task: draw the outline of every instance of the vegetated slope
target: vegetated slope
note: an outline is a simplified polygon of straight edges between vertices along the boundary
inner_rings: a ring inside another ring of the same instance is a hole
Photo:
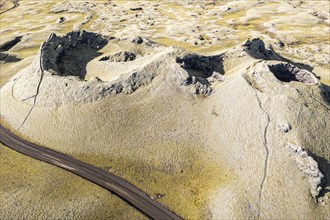
[[[1,121],[31,141],[73,156],[84,161],[111,171],[129,180],[183,217],[188,219],[205,218],[329,218],[329,166],[330,152],[328,147],[330,127],[329,122],[329,88],[315,77],[310,66],[293,62],[278,55],[260,39],[249,40],[226,51],[210,56],[191,53],[177,47],[168,47],[140,37],[129,40],[115,39],[92,33],[82,32],[71,32],[64,36],[51,35],[43,45],[32,64],[18,73],[1,89]],[[15,203],[15,198],[7,197],[5,203]],[[7,212],[0,215],[7,217],[13,214]]]

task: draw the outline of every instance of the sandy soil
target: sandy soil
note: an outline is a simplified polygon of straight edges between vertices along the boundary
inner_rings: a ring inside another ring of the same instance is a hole
[[[330,149],[329,62],[329,1],[193,1],[95,1],[91,2],[69,1],[42,1],[34,2],[21,0],[20,6],[1,15],[0,59],[1,94],[1,121],[22,136],[34,142],[70,155],[124,177],[183,217],[189,219],[235,219],[240,218],[285,219],[322,219],[330,217],[329,172]],[[75,219],[114,218],[144,218],[140,214],[111,194],[90,183],[56,168],[22,156],[1,146],[0,151],[1,203],[8,207],[0,211],[1,218],[18,218],[43,219],[51,217]],[[80,29],[93,32],[72,32],[63,37],[66,32]],[[41,79],[40,65],[46,71]],[[13,20],[13,14],[18,14],[22,18]],[[44,48],[39,45],[50,37]],[[49,184],[56,188],[50,193]],[[42,172],[41,176],[33,176],[37,172]]]

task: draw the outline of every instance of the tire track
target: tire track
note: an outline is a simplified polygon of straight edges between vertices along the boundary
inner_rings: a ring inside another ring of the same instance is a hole
[[[4,11],[0,12],[0,14],[2,14],[11,10],[19,6],[19,1],[21,0],[14,0],[13,2],[12,0],[13,6],[12,7]],[[1,9],[6,2],[7,1],[5,1],[4,3],[0,5],[0,7]]]

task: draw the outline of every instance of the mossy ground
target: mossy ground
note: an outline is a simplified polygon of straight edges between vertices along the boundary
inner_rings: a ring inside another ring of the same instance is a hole
[[[150,98],[146,88],[141,88],[131,96],[123,96],[119,99],[114,99],[105,103],[101,102],[85,106],[65,106],[54,113],[51,120],[57,121],[61,116],[61,111],[85,111],[90,112],[84,117],[95,119],[89,126],[74,125],[70,126],[63,124],[67,119],[62,118],[60,121],[56,122],[59,129],[55,132],[53,126],[49,126],[41,133],[48,134],[59,132],[57,135],[38,138],[29,132],[28,136],[32,135],[35,138],[23,137],[31,141],[39,140],[38,144],[51,148],[72,156],[85,162],[104,169],[126,179],[186,219],[200,219],[208,216],[208,205],[215,195],[219,188],[230,183],[233,174],[224,166],[220,155],[211,154],[207,146],[201,141],[203,134],[191,134],[190,129],[199,125],[190,125],[186,122],[181,123],[168,116],[175,114],[190,119],[182,115],[196,115],[202,109],[193,101],[190,105],[188,100],[182,101],[182,97],[176,97],[177,101],[170,103],[168,99],[174,100],[172,96],[160,99]],[[174,105],[181,100],[182,106],[191,105],[191,108],[186,111],[182,111]],[[109,205],[108,209],[118,213],[118,207]],[[136,101],[136,97],[146,96],[144,102]],[[68,140],[62,140],[62,132],[66,133]],[[99,121],[109,121],[101,126],[97,126]],[[14,154],[6,158],[16,160]],[[76,121],[79,125],[84,120]],[[170,138],[173,134],[176,138]],[[76,141],[71,141],[73,137]]]
[[[108,191],[94,184],[66,171],[49,164],[33,159],[18,153],[0,144],[0,195],[0,200],[2,207],[0,211],[0,215],[2,219],[44,219],[48,218],[55,219],[115,219],[121,216],[126,219],[146,219],[140,212],[129,206],[123,201]]]
[[[106,32],[110,30],[110,35],[125,37],[123,34],[135,33],[152,39],[162,44],[181,47],[191,51],[206,54],[210,54],[220,50],[227,49],[252,37],[257,33],[274,38],[281,38],[289,34],[299,42],[289,47],[293,50],[286,51],[286,47],[278,52],[285,56],[298,60],[305,59],[297,54],[292,54],[293,51],[305,49],[305,45],[329,45],[329,24],[313,21],[312,15],[308,14],[299,16],[293,9],[295,8],[283,10],[283,2],[272,1],[267,3],[247,2],[239,2],[235,5],[231,4],[231,10],[225,11],[221,10],[229,1],[218,1],[213,4],[204,4],[198,3],[194,5],[172,2],[143,1],[143,12],[130,10],[136,3],[124,1],[114,1],[109,5],[104,7],[114,9],[114,15],[110,13],[104,14],[96,9],[92,11],[92,19],[80,27],[86,30]],[[36,54],[41,44],[51,32],[62,34],[72,30],[75,25],[85,19],[86,14],[77,12],[71,13],[66,12],[56,13],[49,13],[53,6],[61,1],[26,1],[22,0],[17,8],[1,15],[1,34],[0,41],[5,41],[14,36],[30,34],[29,43],[21,47],[13,48],[10,52],[22,59]],[[162,20],[142,18],[136,17],[142,13],[146,14],[152,12],[153,8],[149,9],[149,5],[162,5],[156,8]],[[11,74],[1,74],[2,81],[8,80],[8,76],[15,74],[10,68],[4,67]],[[200,33],[213,36],[209,39],[202,41],[197,40]],[[328,70],[327,63],[321,63],[316,59],[310,61]],[[328,83],[330,79],[326,74],[321,74],[321,82]],[[66,21],[60,24],[55,23],[59,17],[65,17]],[[107,4],[107,1],[92,1],[98,5]],[[276,32],[270,30],[266,23],[274,25]],[[325,48],[317,53],[329,55]],[[110,19],[117,16],[122,17],[120,21]],[[155,21],[152,26],[145,25],[150,21]],[[227,34],[223,29],[230,30]],[[194,28],[197,32],[190,32]],[[315,55],[313,51],[307,52]],[[131,30],[134,26],[137,29]],[[195,38],[198,44],[195,45]],[[307,22],[303,22],[305,17]],[[294,21],[289,23],[285,21]],[[190,39],[190,41],[183,40]]]
[[[160,123],[142,133],[141,129],[144,124],[152,124],[164,115],[174,115],[181,119],[185,117],[168,108],[163,100],[144,100],[138,107],[127,104],[137,102],[133,97],[126,102],[110,103],[105,106],[94,106],[82,112],[91,112],[89,116],[79,118],[82,122],[75,122],[81,130],[72,129],[65,123],[61,124],[63,131],[59,130],[58,134],[71,135],[68,141],[72,150],[79,145],[83,149],[79,152],[68,152],[59,136],[51,135],[53,131],[48,126],[53,119],[53,127],[58,126],[56,119],[66,118],[63,113],[71,113],[69,122],[83,106],[69,108],[63,107],[55,111],[48,124],[34,126],[44,135],[33,134],[45,143],[52,137],[52,141],[45,147],[62,148],[60,150],[86,162],[107,170],[127,179],[182,216],[189,219],[199,219],[207,216],[207,201],[211,199],[218,188],[230,183],[232,175],[228,169],[221,166],[205,148],[204,144],[199,142],[171,141],[172,137],[159,138],[156,133],[175,129],[190,121],[179,122],[174,119],[163,118],[167,124]],[[210,54],[220,50],[227,49],[252,37],[255,32],[274,38],[290,33],[299,43],[288,46],[295,50],[313,44],[320,46],[330,44],[328,32],[324,31],[329,25],[321,23],[304,23],[296,25],[280,22],[274,24],[278,32],[272,34],[264,24],[290,15],[265,9],[260,15],[245,22],[240,21],[247,15],[245,8],[232,12],[221,12],[205,15],[201,9],[195,9],[182,4],[154,1],[145,1],[154,4],[162,4],[160,11],[161,15],[167,23],[158,22],[146,29],[132,30],[132,19],[140,27],[138,18],[128,18],[124,21],[116,23],[106,19],[104,23],[99,23],[100,13],[94,10],[93,19],[81,28],[98,32],[110,29],[115,36],[126,37],[121,34],[130,32],[144,36],[166,45],[182,47],[190,51],[206,54]],[[139,219],[143,217],[128,205],[97,186],[58,168],[25,157],[0,145],[0,165],[1,204],[5,204],[5,208],[0,210],[0,217],[66,218],[116,218],[123,216],[128,218]],[[23,35],[29,39],[21,46],[12,48],[9,52],[21,59],[18,63],[0,63],[0,72],[1,85],[21,68],[27,65],[50,33],[63,34],[72,30],[74,25],[84,20],[86,14],[62,12],[57,14],[49,12],[55,3],[61,1],[20,1],[20,7],[1,15],[1,43],[14,36]],[[96,127],[108,135],[120,136],[109,145],[111,139],[96,135],[89,140],[83,138],[93,133],[93,129],[83,128],[90,119],[94,119],[95,115],[99,117],[95,123],[110,122],[101,128]],[[181,40],[186,37],[196,40],[200,33],[217,36],[219,40],[207,39],[197,45]],[[302,58],[284,50],[277,51],[287,57],[302,61]],[[202,30],[193,34],[184,28],[195,28],[200,25]],[[56,20],[62,16],[68,19],[63,23],[57,25]],[[112,1],[120,6],[134,2],[122,1]],[[326,75],[322,75],[321,81],[330,85],[330,82]],[[129,106],[122,109],[118,108],[116,113],[111,112],[114,106]],[[147,146],[145,151],[133,148],[132,143],[136,146]],[[111,148],[122,149],[120,153],[114,154]],[[268,2],[275,9],[281,3]],[[182,99],[167,101],[167,103],[180,103]],[[102,52],[108,52],[119,48],[105,48]],[[138,13],[128,10],[127,16],[132,16]],[[222,28],[227,28],[230,32],[221,33]],[[213,6],[209,5],[204,11],[211,10]],[[98,153],[105,149],[111,153]],[[203,13],[194,17],[189,14]],[[227,2],[218,2],[219,7]],[[193,111],[200,112],[197,106]],[[320,53],[329,53],[323,49]],[[82,140],[75,140],[76,135]],[[190,26],[182,26],[192,22]],[[37,204],[33,208],[30,204]],[[107,14],[111,18],[113,14]]]
[[[87,161],[92,164],[96,164],[106,170],[124,178],[138,187],[166,206],[173,209],[177,214],[186,219],[201,219],[207,215],[207,202],[210,201],[218,188],[228,183],[231,175],[229,171],[221,167],[213,160],[211,156],[197,149],[193,146],[180,146],[176,145],[171,147],[172,143],[161,143],[159,147],[190,149],[185,155],[189,161],[187,167],[183,168],[178,168],[169,164],[164,164],[162,161],[156,160],[149,163],[142,163],[138,161],[133,161],[126,158],[115,158],[103,156],[81,155],[77,156],[82,160]]]

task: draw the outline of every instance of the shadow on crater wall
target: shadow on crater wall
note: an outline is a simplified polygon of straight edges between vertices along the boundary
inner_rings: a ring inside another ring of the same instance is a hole
[[[287,82],[296,81],[301,82],[307,84],[315,84],[319,83],[315,76],[310,72],[304,69],[301,69],[289,63],[278,63],[280,64],[276,64],[268,65],[269,70],[272,72],[277,79],[283,82]]]
[[[192,77],[193,77],[198,81],[203,84],[209,84],[208,80],[206,78],[210,77],[215,72],[220,73],[222,76],[224,73],[223,59],[221,55],[213,56],[204,56],[196,54],[188,54],[182,58],[178,57],[176,58],[176,62],[181,65],[182,68],[186,70],[192,81]]]
[[[86,69],[88,62],[103,54],[99,51],[109,42],[100,35],[94,33],[88,32],[83,31],[82,33],[78,32],[71,32],[65,36],[61,43],[63,50],[58,58],[57,62],[57,66],[59,71],[59,75],[66,76],[77,76],[84,80],[86,73]]]
[[[265,44],[261,39],[257,38],[255,39],[249,40],[244,44],[245,48],[245,51],[252,57],[256,59],[270,60],[274,60],[286,62],[298,67],[301,69],[304,69],[309,71],[312,72],[314,68],[311,66],[306,64],[295,62],[281,56],[274,51],[272,47],[271,46],[269,50],[265,48]]]
[[[108,39],[98,34],[84,31],[80,31],[76,32],[75,31],[67,33],[64,37],[58,37],[55,33],[51,34],[46,42],[42,46],[40,56],[39,56],[41,68],[50,72],[55,75],[64,76],[78,76],[80,79],[84,79],[86,74],[86,68],[88,63],[95,58],[103,54],[99,51],[108,43]]]
[[[16,57],[16,56],[5,53],[1,53],[0,51],[0,61],[8,62],[9,63],[13,62],[17,62],[21,60],[21,59]]]
[[[18,36],[13,39],[6,42],[1,45],[0,46],[0,52],[8,51],[9,50],[14,47],[14,46],[20,42],[23,36]]]
[[[309,153],[318,164],[320,170],[324,176],[324,177],[321,184],[323,189],[320,193],[319,197],[323,197],[326,193],[330,192],[330,162],[326,160],[326,159],[322,157],[312,153],[313,152],[309,152]]]
[[[322,83],[321,82],[320,91],[321,89],[320,93],[323,100],[328,106],[329,104],[329,109],[330,107],[330,86],[326,85]]]

